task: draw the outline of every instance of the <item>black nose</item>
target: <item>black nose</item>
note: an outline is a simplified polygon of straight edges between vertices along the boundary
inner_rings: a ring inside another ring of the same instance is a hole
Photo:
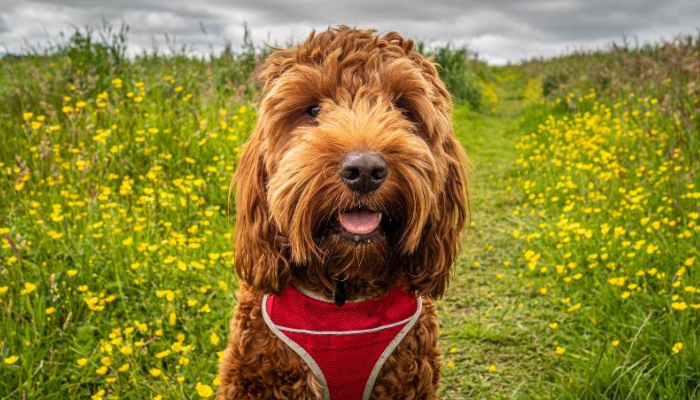
[[[375,153],[366,151],[355,151],[345,155],[341,161],[339,167],[339,171],[341,178],[350,189],[363,193],[368,193],[378,188],[384,181],[388,173],[388,167],[386,161],[379,155]]]

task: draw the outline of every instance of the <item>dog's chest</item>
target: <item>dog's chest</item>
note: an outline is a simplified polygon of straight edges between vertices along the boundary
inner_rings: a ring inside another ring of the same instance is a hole
[[[339,307],[333,303],[310,297],[293,287],[287,287],[278,295],[265,295],[262,302],[262,309],[265,322],[272,332],[303,359],[323,388],[325,400],[354,400],[369,399],[376,379],[384,363],[418,319],[421,311],[421,298],[413,294],[404,292],[401,288],[395,287],[382,298],[351,302]]]

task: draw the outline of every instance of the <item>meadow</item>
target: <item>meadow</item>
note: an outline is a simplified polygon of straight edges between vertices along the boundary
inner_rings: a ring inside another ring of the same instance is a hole
[[[473,215],[450,291],[439,304],[444,358],[443,399],[691,399],[700,397],[700,281],[698,272],[700,116],[700,37],[688,37],[648,46],[617,45],[605,50],[489,68],[463,48],[420,49],[434,56],[456,102],[453,124],[472,161]],[[0,58],[0,359],[0,399],[161,399],[214,397],[218,361],[224,347],[238,283],[233,270],[231,235],[236,210],[227,195],[239,152],[255,122],[257,84],[252,73],[266,53],[248,43],[204,56],[189,56],[185,50],[151,51],[127,58],[127,31],[109,28],[99,32],[78,31],[47,51]]]

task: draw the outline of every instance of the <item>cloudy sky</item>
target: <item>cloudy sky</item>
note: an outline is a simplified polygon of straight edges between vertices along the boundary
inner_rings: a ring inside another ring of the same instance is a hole
[[[119,25],[123,20],[130,28],[129,42],[132,52],[151,47],[155,41],[163,46],[165,33],[175,38],[177,43],[192,45],[193,51],[204,52],[211,48],[219,49],[225,42],[241,44],[244,21],[250,26],[255,41],[282,44],[303,39],[311,29],[323,29],[330,25],[341,24],[374,28],[380,31],[395,30],[410,37],[431,42],[452,42],[458,45],[467,45],[490,63],[502,63],[534,56],[550,56],[564,53],[573,49],[600,47],[626,36],[636,38],[641,42],[670,38],[677,34],[698,34],[700,26],[700,0],[545,0],[535,1],[513,0],[384,0],[171,0],[0,0],[0,52],[15,52],[27,45],[40,46],[48,42],[60,40],[58,33],[71,31],[73,27],[100,26],[102,19]]]

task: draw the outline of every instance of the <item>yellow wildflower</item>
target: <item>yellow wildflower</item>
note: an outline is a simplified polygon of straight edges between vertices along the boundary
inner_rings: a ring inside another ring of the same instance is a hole
[[[672,301],[671,306],[674,310],[682,311],[687,309],[688,307],[686,303],[687,302],[673,302]]]
[[[211,397],[213,394],[213,389],[208,385],[202,384],[198,381],[196,385],[196,390],[199,396],[205,398]]]
[[[30,282],[25,282],[24,285],[24,289],[21,290],[20,294],[28,294],[32,292],[36,289],[37,286],[34,284]]]
[[[672,350],[673,354],[676,354],[680,352],[683,348],[683,343],[681,342],[677,342],[673,345]]]
[[[156,358],[160,358],[159,359],[166,357],[170,354],[170,350],[165,350],[156,354]]]
[[[210,336],[210,343],[213,345],[218,345],[219,341],[220,343],[220,339],[218,336],[215,332],[212,332]]]
[[[570,313],[575,311],[581,308],[581,303],[578,303],[568,308],[567,311],[568,312]]]
[[[18,356],[14,355],[4,359],[4,363],[8,365],[11,365],[17,362],[19,358]]]

